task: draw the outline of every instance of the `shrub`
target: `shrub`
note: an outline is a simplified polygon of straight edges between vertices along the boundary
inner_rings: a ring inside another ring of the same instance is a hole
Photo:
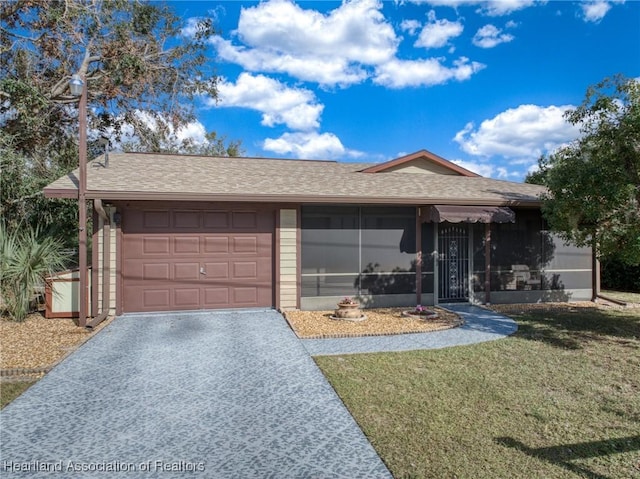
[[[640,292],[640,265],[628,265],[621,261],[616,259],[607,259],[602,261],[601,266],[601,284],[603,289],[631,292]]]
[[[43,285],[45,277],[65,267],[70,257],[65,253],[62,241],[49,236],[41,236],[37,229],[21,228],[9,232],[4,224],[0,224],[0,293],[7,313],[16,321],[23,321],[30,311],[31,302],[36,288]]]

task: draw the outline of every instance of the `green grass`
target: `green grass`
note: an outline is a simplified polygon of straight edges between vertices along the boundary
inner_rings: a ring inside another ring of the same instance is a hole
[[[477,345],[430,351],[318,357],[317,362],[396,478],[625,478],[640,477],[640,311],[566,308],[517,314],[520,331],[510,338]]]
[[[635,303],[640,304],[640,293],[623,292],[603,290],[601,294],[608,297],[629,303]]]
[[[15,382],[4,382],[0,383],[0,409],[4,408],[8,404],[23,393],[27,389],[37,381],[17,381]]]

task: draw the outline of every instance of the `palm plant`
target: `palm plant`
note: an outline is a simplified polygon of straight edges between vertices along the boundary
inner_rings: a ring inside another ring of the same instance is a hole
[[[6,224],[0,223],[0,294],[6,311],[15,321],[23,321],[29,312],[32,298],[37,287],[43,285],[45,277],[65,267],[69,259],[69,255],[64,252],[63,242],[50,236],[42,236],[38,230],[26,227],[7,232]]]

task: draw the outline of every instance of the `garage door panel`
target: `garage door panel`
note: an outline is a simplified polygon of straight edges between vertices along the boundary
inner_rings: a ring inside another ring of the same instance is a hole
[[[184,255],[188,254],[193,255],[200,255],[200,244],[201,242],[199,236],[195,235],[193,236],[177,236],[173,238],[173,250],[175,254],[180,255]]]
[[[198,211],[194,211],[174,210],[172,213],[173,221],[173,225],[174,229],[179,230],[183,229],[190,230],[196,230],[200,228],[202,212]]]
[[[169,263],[145,263],[141,265],[142,267],[142,275],[141,279],[145,281],[149,281],[160,280],[166,281],[170,280],[170,268],[171,268]]]
[[[147,262],[130,260],[126,264],[126,268],[123,273],[123,278],[127,285],[138,285],[144,282],[159,281],[157,280],[167,281],[171,279],[170,272],[171,264],[165,260],[163,261]]]
[[[145,255],[153,255],[155,254],[166,255],[170,253],[170,245],[171,241],[168,236],[148,236],[142,238],[142,253]]]
[[[232,253],[235,254],[241,253],[242,254],[257,254],[258,250],[258,238],[254,236],[241,236],[239,237],[234,237],[232,243]]]
[[[257,279],[258,275],[258,267],[257,262],[253,261],[246,262],[244,261],[237,261],[233,263],[233,279]]]
[[[205,229],[228,229],[230,224],[229,218],[230,214],[228,211],[208,211],[203,213],[203,223]]]
[[[178,288],[174,289],[174,305],[179,309],[191,309],[198,308],[201,302],[200,299],[200,287],[194,287],[192,288]]]
[[[258,257],[256,260],[257,268],[257,281],[262,284],[271,284],[272,280],[272,262],[271,258]]]
[[[230,304],[229,289],[228,287],[203,287],[204,295],[204,307],[215,308],[226,307]]]
[[[239,208],[226,210],[216,209],[201,209],[195,208],[138,209],[131,207],[123,211],[122,230],[123,234],[122,265],[124,311],[162,311],[210,308],[257,307],[269,307],[273,305],[272,264],[272,241],[274,229],[274,215],[272,210]]]
[[[176,281],[186,281],[184,280],[198,281],[200,274],[200,263],[196,262],[182,262],[174,264],[174,274],[173,279]]]
[[[207,255],[214,254],[225,254],[229,253],[229,240],[228,236],[205,236],[203,242],[203,253]]]
[[[265,258],[269,259],[270,266],[272,262],[272,246],[271,235],[262,234],[258,238],[257,251],[257,255],[260,259]]]
[[[142,293],[143,303],[142,305],[144,309],[151,310],[155,309],[162,310],[169,309],[171,305],[170,300],[171,293],[168,287],[161,289],[145,289],[141,291]]]
[[[206,282],[215,281],[222,279],[229,279],[229,263],[225,261],[226,262],[209,262],[203,263],[203,267],[206,275],[202,280]]]
[[[145,236],[137,234],[129,235],[126,239],[127,248],[123,251],[123,259],[130,259],[137,260],[146,257],[153,257],[162,258],[167,256],[171,251],[171,238],[168,236],[162,236],[154,237],[149,235]]]
[[[142,225],[145,230],[150,229],[157,229],[161,228],[165,229],[170,227],[170,215],[169,211],[143,211]]]
[[[233,289],[233,297],[234,303],[241,305],[245,305],[252,306],[258,304],[258,287],[237,287]]]
[[[256,229],[258,222],[258,216],[257,212],[253,211],[236,211],[232,213],[232,224],[233,228],[244,229],[250,229],[252,230]]]

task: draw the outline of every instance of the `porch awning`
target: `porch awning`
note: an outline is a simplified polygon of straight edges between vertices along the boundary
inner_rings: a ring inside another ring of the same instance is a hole
[[[443,222],[458,223],[502,223],[515,222],[515,213],[509,207],[471,206],[433,205],[423,209],[422,218],[422,222],[434,222],[439,223]]]

